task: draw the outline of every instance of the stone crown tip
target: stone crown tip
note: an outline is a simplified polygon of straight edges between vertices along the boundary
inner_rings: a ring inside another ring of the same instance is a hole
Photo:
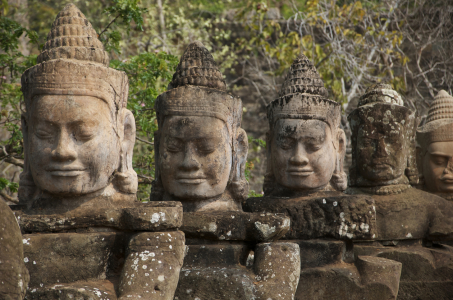
[[[435,99],[442,98],[452,98],[452,97],[447,91],[443,90],[442,90],[436,95]]]
[[[175,88],[180,86],[191,85],[217,89],[222,91],[226,91],[226,85],[222,75],[213,57],[209,51],[200,41],[196,41],[189,44],[182,56],[168,88],[169,89]]]
[[[43,50],[38,57],[38,63],[58,59],[74,59],[80,61],[99,63],[105,66],[109,66],[109,58],[108,53],[104,51],[103,43],[98,39],[98,35],[84,15],[74,4],[70,3],[63,8],[58,14],[47,37],[47,41],[44,46]]]

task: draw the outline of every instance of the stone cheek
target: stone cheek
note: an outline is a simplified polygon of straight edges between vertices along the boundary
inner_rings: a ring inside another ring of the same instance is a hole
[[[26,292],[29,280],[29,274],[24,264],[27,260],[23,254],[22,236],[19,228],[13,213],[6,203],[2,200],[0,200],[0,299],[22,299]]]

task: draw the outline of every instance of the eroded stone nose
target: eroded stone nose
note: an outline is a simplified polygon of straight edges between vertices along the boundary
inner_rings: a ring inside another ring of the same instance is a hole
[[[58,142],[56,147],[52,152],[52,157],[54,160],[63,161],[74,161],[77,157],[77,152],[74,148],[74,143],[71,138],[70,133],[69,133],[65,130],[61,130],[61,131],[58,138]]]

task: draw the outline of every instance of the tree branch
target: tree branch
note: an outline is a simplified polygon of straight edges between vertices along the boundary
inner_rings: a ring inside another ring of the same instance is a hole
[[[109,27],[113,24],[120,15],[119,13],[107,26],[99,35],[99,39],[103,33],[107,31]]]
[[[12,197],[8,195],[3,191],[0,191],[0,196],[4,198],[7,201],[12,202],[16,204],[20,203],[19,202],[19,200]]]
[[[147,141],[142,139],[138,137],[136,137],[136,139],[142,142],[150,145],[154,145],[154,143],[152,142]]]

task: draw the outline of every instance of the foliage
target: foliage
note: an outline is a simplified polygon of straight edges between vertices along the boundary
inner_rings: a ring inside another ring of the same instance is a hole
[[[165,91],[167,85],[176,69],[179,59],[175,56],[164,52],[154,53],[146,52],[121,61],[115,60],[111,61],[111,67],[121,70],[126,72],[129,78],[129,91],[128,108],[133,112],[136,122],[138,138],[134,150],[134,168],[141,178],[146,180],[141,182],[138,198],[144,200],[149,198],[149,186],[143,186],[148,183],[154,178],[154,133],[157,129],[157,124],[156,115],[154,109],[154,102],[158,95]]]
[[[3,189],[8,189],[13,193],[17,192],[19,186],[18,183],[12,182],[4,178],[0,177],[0,191],[5,190]]]

